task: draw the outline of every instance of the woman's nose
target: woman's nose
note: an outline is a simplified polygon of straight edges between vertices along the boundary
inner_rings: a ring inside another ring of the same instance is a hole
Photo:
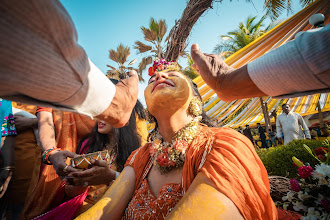
[[[158,80],[162,78],[167,78],[168,76],[166,72],[157,72],[156,75],[157,73],[156,78],[156,80]]]

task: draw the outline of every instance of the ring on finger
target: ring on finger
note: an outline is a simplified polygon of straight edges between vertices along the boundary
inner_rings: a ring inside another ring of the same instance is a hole
[[[66,165],[63,170],[64,173],[67,173],[67,168],[68,170],[69,165]]]
[[[86,187],[89,185],[87,181],[85,182],[84,182],[83,186]]]

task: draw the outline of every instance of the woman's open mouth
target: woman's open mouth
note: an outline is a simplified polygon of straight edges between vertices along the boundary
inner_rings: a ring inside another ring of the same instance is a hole
[[[152,91],[152,93],[155,89],[169,86],[173,87],[175,86],[174,83],[173,83],[169,80],[158,80],[160,81],[156,81],[153,87]]]

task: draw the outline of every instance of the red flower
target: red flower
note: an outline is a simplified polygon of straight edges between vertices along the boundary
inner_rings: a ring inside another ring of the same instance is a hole
[[[327,151],[328,153],[328,149],[324,147],[320,147],[314,150],[317,156],[318,155],[322,155],[326,154]]]
[[[301,188],[297,179],[293,178],[294,179],[290,179],[290,186],[291,190],[296,191],[294,192],[299,192]]]
[[[308,177],[312,176],[313,168],[310,166],[303,166],[299,168],[298,169],[298,173],[300,177],[304,179]]]
[[[175,166],[177,164],[175,162],[171,160],[169,163],[170,166]]]
[[[188,143],[186,141],[182,140],[176,140],[176,141],[173,147],[178,151],[181,152],[187,148],[188,147]]]
[[[156,159],[157,163],[161,166],[168,166],[168,160],[167,156],[163,153],[162,153],[158,155]]]
[[[154,73],[154,67],[149,67],[148,72],[149,76],[152,76]]]

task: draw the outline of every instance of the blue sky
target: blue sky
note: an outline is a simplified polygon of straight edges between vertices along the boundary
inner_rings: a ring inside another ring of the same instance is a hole
[[[180,18],[182,13],[186,6],[186,0],[168,0],[164,1],[150,0],[92,0],[60,0],[70,15],[76,27],[78,34],[78,43],[83,46],[89,57],[104,74],[108,69],[106,65],[109,64],[115,66],[117,65],[109,59],[109,49],[115,49],[121,43],[130,47],[131,53],[129,60],[137,58],[139,63],[143,56],[139,55],[133,47],[135,41],[139,40],[143,42],[143,35],[140,28],[142,26],[148,26],[150,17],[157,19],[165,19],[168,26],[168,33],[178,18]],[[214,47],[219,41],[219,36],[235,29],[240,21],[244,21],[250,15],[260,18],[264,15],[263,0],[254,0],[253,3],[242,0],[223,0],[223,3],[213,2],[213,9],[208,10],[196,23],[190,35],[187,50],[188,52],[192,43],[198,43],[204,53],[212,53]],[[146,83],[140,83],[139,88],[139,100],[145,104],[143,93]],[[298,0],[294,0],[293,5],[294,14],[302,9]],[[280,19],[285,19],[293,15],[284,12]],[[147,82],[148,76],[146,70],[143,75]],[[180,59],[180,64],[185,66],[186,62]],[[271,21],[267,19],[266,24]]]

